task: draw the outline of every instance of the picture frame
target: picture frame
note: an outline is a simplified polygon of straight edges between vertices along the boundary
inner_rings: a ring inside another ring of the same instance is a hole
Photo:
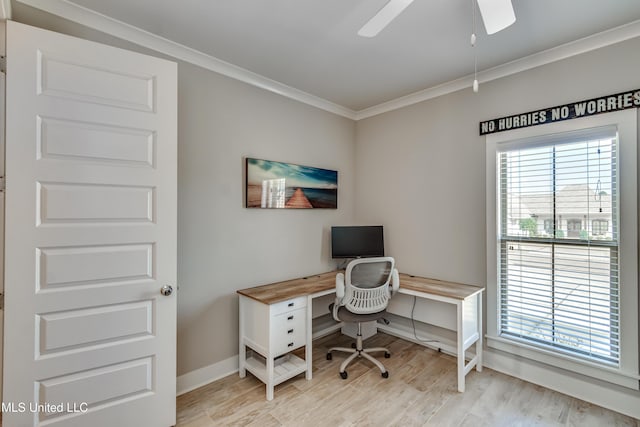
[[[282,162],[247,157],[245,165],[245,207],[250,208],[275,209],[337,209],[338,193],[338,172],[333,170]]]

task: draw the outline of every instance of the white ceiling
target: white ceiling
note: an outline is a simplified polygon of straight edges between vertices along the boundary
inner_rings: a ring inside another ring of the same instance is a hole
[[[420,91],[472,75],[474,68],[474,53],[469,43],[472,26],[472,0],[416,0],[403,13],[375,38],[357,37],[357,30],[385,4],[385,0],[66,0],[78,5],[160,36],[299,90],[355,111],[360,111]],[[512,0],[517,19],[514,25],[492,36],[486,34],[479,13],[477,13],[477,41],[478,70],[482,71],[614,28],[640,20],[640,0]]]

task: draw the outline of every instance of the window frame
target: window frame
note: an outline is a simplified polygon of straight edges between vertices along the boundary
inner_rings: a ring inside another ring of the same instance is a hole
[[[634,389],[639,390],[638,341],[638,223],[637,190],[638,186],[637,169],[637,137],[638,113],[636,109],[632,109],[488,135],[486,136],[487,254],[487,347],[499,350]],[[546,143],[565,140],[573,133],[583,133],[588,129],[615,125],[618,132],[619,191],[620,203],[619,209],[620,225],[619,245],[620,249],[619,275],[620,297],[620,358],[618,367],[607,366],[541,347],[534,346],[521,339],[500,336],[500,298],[499,265],[500,257],[498,173],[497,152],[505,146],[529,144],[532,139],[543,139]]]

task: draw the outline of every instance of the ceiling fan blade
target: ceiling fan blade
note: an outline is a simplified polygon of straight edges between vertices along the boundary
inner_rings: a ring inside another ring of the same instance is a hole
[[[487,33],[490,35],[502,30],[514,23],[516,19],[511,0],[477,0],[478,4]]]
[[[394,19],[407,7],[414,1],[412,0],[388,0],[390,1],[358,31],[358,35],[364,37],[374,37]]]

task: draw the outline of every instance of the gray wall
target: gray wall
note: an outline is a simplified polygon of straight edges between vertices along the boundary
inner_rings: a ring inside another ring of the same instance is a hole
[[[479,122],[486,120],[640,88],[638,73],[640,66],[640,39],[634,39],[480,85],[479,93],[475,94],[470,88],[357,122],[356,154],[357,186],[355,209],[358,221],[384,223],[389,253],[396,257],[400,270],[409,273],[485,286],[486,281],[485,138],[478,135]]]
[[[329,225],[351,222],[353,214],[354,181],[353,177],[355,126],[353,122],[198,68],[181,65],[179,69],[179,91],[178,234],[178,274],[179,278],[178,335],[179,374],[229,358],[238,353],[238,309],[236,290],[247,287],[331,270],[329,250]],[[338,210],[264,210],[244,208],[242,169],[244,156],[291,162],[339,170]]]
[[[256,285],[335,269],[329,254],[329,226],[353,222],[355,122],[346,119],[183,62],[178,62],[178,285],[178,376],[227,359],[238,354],[238,307],[236,290]],[[245,156],[290,162],[338,170],[339,197],[337,210],[264,210],[243,208],[243,160]],[[15,21],[157,56],[162,55],[14,2],[13,17]]]

